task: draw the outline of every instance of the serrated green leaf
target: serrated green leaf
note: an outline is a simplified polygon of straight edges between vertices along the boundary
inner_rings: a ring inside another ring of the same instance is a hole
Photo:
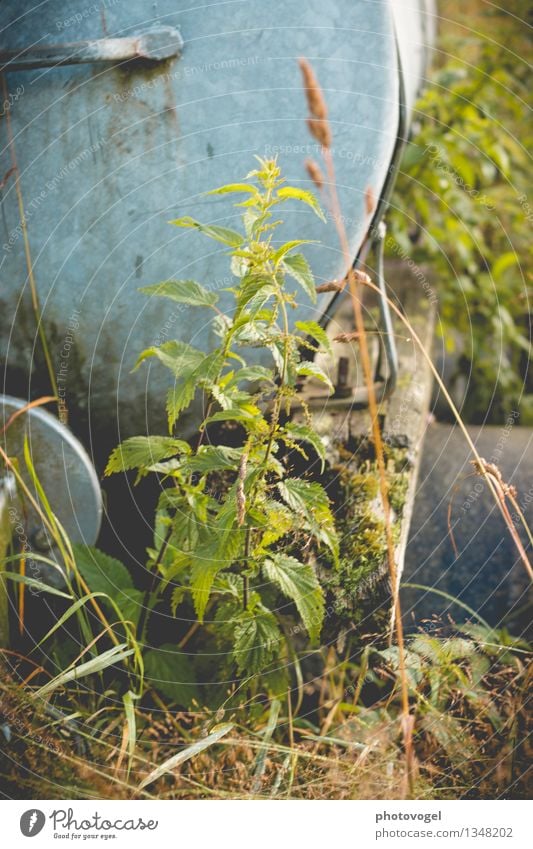
[[[259,673],[274,658],[278,651],[281,635],[275,616],[265,608],[260,605],[253,610],[243,611],[235,628],[233,654],[238,669],[238,673],[252,675]]]
[[[277,194],[278,198],[285,200],[288,199],[294,199],[302,202],[308,205],[322,221],[326,222],[326,219],[317,199],[310,191],[295,187],[285,186],[278,190]]]
[[[210,423],[220,421],[231,421],[240,422],[244,424],[256,424],[259,422],[264,420],[258,407],[254,405],[249,405],[249,409],[237,408],[231,408],[227,410],[222,410],[215,413],[207,419],[207,423]]]
[[[137,623],[142,609],[143,593],[135,588],[129,572],[125,565],[118,560],[105,554],[97,548],[78,544],[74,544],[73,549],[77,567],[91,591],[106,594],[116,603],[125,620]]]
[[[293,601],[312,640],[319,638],[324,616],[324,595],[311,564],[300,563],[296,558],[282,554],[275,554],[264,562],[263,569],[266,578],[277,586],[285,596]]]
[[[231,229],[215,225],[205,225],[187,216],[170,221],[169,223],[184,228],[194,228],[208,236],[208,237],[231,247],[238,247],[244,242],[244,237],[239,233]]]
[[[260,545],[260,549],[265,549],[273,544],[289,533],[295,527],[295,519],[294,515],[285,505],[273,500],[269,500],[266,504],[267,516],[267,526],[263,534]]]
[[[252,383],[258,381],[265,381],[271,383],[275,382],[272,370],[261,366],[249,366],[238,370],[228,383],[226,388],[230,388],[236,386],[242,382],[247,382]]]
[[[218,300],[218,296],[215,292],[211,292],[194,280],[168,280],[160,283],[140,288],[140,291],[145,294],[168,298],[176,302],[195,306],[212,307]]]
[[[196,455],[188,458],[186,465],[187,469],[192,472],[208,473],[213,471],[232,470],[237,470],[242,453],[242,449],[236,449],[225,446],[207,446],[200,446]]]
[[[136,436],[128,439],[117,446],[110,455],[104,474],[107,476],[113,473],[136,469],[142,469],[179,453],[190,453],[190,446],[185,442],[172,437],[158,436]]]
[[[323,369],[315,363],[310,361],[304,361],[297,366],[296,371],[299,376],[309,376],[314,378],[327,385],[330,390],[334,391],[333,385],[330,379]]]
[[[256,195],[258,194],[257,188],[251,184],[241,183],[234,183],[225,185],[212,190],[206,193],[207,195],[216,194],[214,195],[233,193],[243,193],[241,192],[250,193]]]
[[[133,582],[129,571],[122,562],[106,554],[97,548],[80,544],[72,545],[77,567],[86,581],[91,591],[109,593],[110,588],[114,590],[128,589],[133,587]]]
[[[249,274],[243,279],[239,288],[237,302],[237,309],[234,317],[235,323],[241,313],[248,304],[261,293],[262,297],[263,303],[277,291],[273,284],[271,276],[260,274]]]
[[[317,301],[316,288],[313,274],[307,261],[302,254],[295,254],[293,255],[285,256],[283,262],[282,266],[286,273],[295,279],[314,304]]]
[[[172,615],[175,617],[177,608],[182,602],[185,597],[187,590],[187,588],[183,586],[177,586],[173,588],[171,595],[170,607]]]
[[[223,410],[233,409],[253,403],[252,397],[248,392],[239,390],[236,386],[223,386],[219,383],[210,383],[208,388],[212,396]]]
[[[174,703],[186,708],[190,708],[193,699],[199,702],[200,698],[192,666],[187,655],[179,651],[174,644],[164,644],[156,649],[149,649],[144,656],[146,682],[151,685]]]
[[[324,349],[327,353],[332,354],[333,352],[331,342],[327,333],[323,327],[318,322],[311,320],[306,321],[295,321],[295,327],[317,342],[320,347]]]
[[[144,360],[150,357],[156,357],[179,378],[186,378],[201,364],[205,357],[204,353],[183,342],[176,340],[169,340],[161,345],[148,348],[143,351],[139,356],[135,365],[134,370],[138,368]]]
[[[171,475],[176,472],[182,469],[183,463],[181,459],[176,458],[172,458],[169,460],[160,462],[152,465],[146,468],[146,472],[151,472],[165,476]]]
[[[193,400],[196,392],[196,381],[192,378],[188,380],[178,382],[168,390],[166,401],[166,408],[169,431],[171,432],[179,415],[189,407]]]
[[[287,505],[294,511],[301,514],[305,519],[310,530],[317,540],[322,541],[332,552],[335,562],[338,563],[339,545],[333,516],[330,509],[330,503],[327,493],[319,483],[306,481],[299,478],[287,478],[283,481],[278,482],[277,486],[281,496]]]
[[[260,211],[256,208],[248,208],[243,215],[243,221],[247,238],[251,241],[255,234],[255,230],[262,217]],[[254,204],[255,199],[251,199],[248,203]]]
[[[277,265],[289,252],[295,248],[305,244],[312,244],[311,240],[300,239],[289,241],[280,246],[274,253],[272,257],[273,262]]]
[[[209,538],[194,553],[191,559],[191,591],[195,608],[199,621],[202,622],[212,589],[214,580],[218,573],[225,569],[230,567],[241,554],[245,530],[236,526],[236,506],[234,497],[230,499],[233,488],[228,495],[228,499],[221,509],[215,521],[211,526]]]

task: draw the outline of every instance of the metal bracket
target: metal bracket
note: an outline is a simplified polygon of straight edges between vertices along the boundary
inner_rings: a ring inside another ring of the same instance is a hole
[[[383,382],[380,400],[386,399],[395,389],[398,376],[398,357],[393,325],[388,298],[383,266],[384,242],[386,234],[386,226],[384,221],[380,221],[375,231],[374,242],[376,246],[377,264],[376,273],[379,290],[379,308],[383,332],[380,336],[381,347],[377,367],[377,374],[381,371],[382,359],[381,355],[384,351],[387,369],[387,375]]]
[[[180,56],[183,49],[183,40],[179,31],[172,27],[157,27],[132,36],[82,41],[70,43],[47,45],[34,45],[16,50],[0,50],[0,71],[30,70],[36,68],[89,63],[103,63],[112,64],[128,62],[158,62]]]

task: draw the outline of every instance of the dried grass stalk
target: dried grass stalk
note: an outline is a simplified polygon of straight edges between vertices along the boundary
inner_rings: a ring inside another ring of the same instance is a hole
[[[310,64],[306,58],[299,58],[299,64],[302,74],[310,116],[307,122],[311,134],[324,148],[331,148],[332,138],[331,129],[328,120],[328,111],[326,102],[321,88]]]
[[[308,158],[304,163],[307,171],[311,179],[315,185],[318,189],[322,189],[324,185],[324,176],[318,164],[314,159]]]
[[[331,281],[323,284],[319,284],[316,288],[316,292],[319,294],[330,292],[339,292],[343,290],[344,286],[336,281]]]

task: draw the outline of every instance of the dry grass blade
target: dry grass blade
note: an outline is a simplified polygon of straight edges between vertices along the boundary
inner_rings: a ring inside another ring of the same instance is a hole
[[[5,433],[8,429],[18,417],[26,413],[30,410],[58,400],[56,396],[44,396],[28,403],[21,408],[13,412],[8,419],[4,426],[0,429],[0,433]]]
[[[196,742],[167,760],[150,773],[140,784],[138,789],[141,790],[165,774],[170,772],[183,763],[216,743],[234,728],[233,723],[226,723],[217,727],[213,732],[203,739]]]
[[[100,672],[112,665],[120,662],[134,653],[134,649],[128,649],[126,644],[120,644],[104,652],[98,656],[84,663],[65,671],[37,690],[35,694],[35,698],[41,698],[48,695],[59,687],[69,682],[91,674]]]
[[[268,721],[264,734],[263,741],[263,745],[257,757],[256,764],[252,786],[252,793],[257,794],[261,789],[262,778],[264,774],[269,743],[275,730],[281,706],[281,702],[277,699],[273,699],[271,706]]]

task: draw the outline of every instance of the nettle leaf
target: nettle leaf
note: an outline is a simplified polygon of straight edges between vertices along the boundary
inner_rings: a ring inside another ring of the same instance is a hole
[[[93,592],[107,592],[110,586],[117,589],[128,589],[133,587],[133,582],[129,571],[122,562],[106,554],[95,547],[74,543],[73,548],[77,567]]]
[[[136,367],[148,356],[156,356],[177,376],[178,382],[167,392],[166,408],[170,433],[178,417],[193,401],[197,388],[205,385],[210,375],[216,374],[222,366],[224,361],[220,351],[216,350],[207,355],[182,342],[172,340],[157,348],[149,348],[141,354]]]
[[[231,247],[238,247],[243,243],[244,239],[243,235],[233,230],[223,227],[215,225],[204,225],[190,217],[186,216],[171,221],[168,223],[184,228],[194,228],[208,236],[208,237]]]
[[[148,650],[144,655],[145,681],[173,702],[185,708],[191,708],[193,700],[200,703],[200,697],[191,663],[187,655],[179,651],[174,644],[163,644],[159,648]]]
[[[326,449],[324,443],[318,433],[311,428],[305,425],[300,425],[292,423],[288,423],[284,429],[290,440],[297,442],[305,442],[311,445],[321,460],[321,472],[324,471],[326,455]]]
[[[212,307],[218,300],[218,295],[214,292],[210,292],[200,284],[193,280],[170,280],[140,288],[140,291],[146,294],[168,298],[179,303],[197,306]]]
[[[296,371],[299,376],[307,376],[312,377],[327,385],[330,390],[334,391],[333,385],[330,379],[323,369],[314,362],[304,361],[297,366]]]
[[[238,575],[230,573],[219,573],[216,577],[213,583],[212,592],[220,595],[229,596],[240,603],[242,588],[242,578]]]
[[[276,293],[276,289],[273,283],[271,276],[264,274],[253,273],[245,276],[241,282],[238,292],[236,313],[234,319],[236,321],[240,314],[249,302],[261,292],[263,299],[263,304],[270,297]]]
[[[194,472],[208,473],[213,471],[232,470],[237,470],[242,453],[242,449],[237,449],[225,446],[213,446],[207,445],[199,447],[196,455],[187,459],[186,466],[189,471]]]
[[[232,193],[249,193],[258,196],[258,191],[256,187],[250,184],[244,183],[234,183],[225,185],[212,190],[206,193],[207,195],[216,194],[216,195]]]
[[[173,588],[171,595],[170,606],[172,615],[175,617],[178,606],[182,603],[186,595],[187,591],[187,587],[183,586],[177,586]]]
[[[252,240],[255,234],[256,227],[263,217],[259,210],[254,208],[248,208],[243,216],[243,221],[246,234],[249,240]]]
[[[322,541],[332,552],[335,562],[338,563],[339,549],[339,544],[335,526],[334,518],[331,512],[329,498],[323,487],[317,482],[311,482],[296,478],[288,478],[283,481],[278,482],[277,486],[281,496],[287,505],[294,511],[301,514],[305,519],[311,532],[317,540]]]
[[[299,239],[289,241],[280,246],[272,255],[272,261],[277,265],[280,261],[280,260],[284,259],[289,252],[295,248],[305,244],[313,244],[312,240],[306,240]]]
[[[245,673],[251,675],[256,674],[266,667],[277,654],[282,637],[275,615],[260,604],[255,609],[243,611],[235,628],[233,654],[239,674]]]
[[[296,199],[308,205],[322,221],[326,222],[326,219],[318,201],[314,195],[310,191],[295,187],[286,186],[279,189],[277,193],[278,198],[285,200],[286,199]]]
[[[105,554],[97,548],[78,544],[74,544],[73,549],[77,568],[87,584],[91,592],[100,592],[109,596],[117,605],[125,619],[137,624],[142,607],[143,593],[135,588],[129,571],[122,562]],[[106,605],[105,601],[101,602]]]
[[[295,326],[296,328],[310,337],[322,348],[329,354],[333,353],[331,342],[327,333],[323,327],[315,321],[311,320],[306,321],[296,321]]]
[[[231,566],[241,554],[245,530],[234,526],[236,519],[235,499],[233,497],[230,506],[226,508],[222,507],[216,521],[212,524],[210,535],[207,541],[194,552],[191,559],[191,589],[195,610],[198,618],[201,623],[212,591],[214,580],[218,573]],[[233,487],[230,492],[234,492]]]
[[[267,526],[263,534],[260,544],[259,549],[264,550],[279,540],[292,531],[295,525],[295,519],[293,513],[284,505],[276,501],[270,500],[266,501],[267,519]]]
[[[189,376],[202,362],[205,358],[205,354],[186,343],[176,340],[169,340],[161,345],[148,348],[143,351],[139,356],[134,368],[134,370],[138,368],[143,361],[150,357],[156,357],[179,378],[183,378]]]
[[[314,304],[317,300],[315,281],[310,267],[305,257],[301,254],[296,254],[285,256],[283,260],[282,267],[285,272],[295,279]]]
[[[274,384],[274,376],[272,370],[261,366],[248,366],[237,371],[227,384],[228,389],[238,385],[239,383],[244,382],[252,383],[258,381],[263,381]]]
[[[185,441],[163,436],[138,436],[129,438],[115,448],[111,454],[104,473],[107,476],[113,473],[135,469],[143,469],[179,453],[190,453],[190,447]]]
[[[151,472],[165,476],[170,476],[179,471],[183,468],[183,460],[176,458],[171,458],[170,460],[159,462],[145,468],[147,472]]]
[[[318,639],[321,629],[324,616],[324,596],[312,565],[299,562],[296,558],[282,554],[274,554],[270,559],[266,560],[263,566],[263,571],[266,577],[279,588],[284,595],[293,601],[312,640]]]
[[[232,320],[227,316],[223,314],[217,314],[211,321],[211,328],[215,335],[222,339],[228,331],[232,325]]]
[[[169,431],[171,432],[180,414],[189,407],[193,400],[196,392],[196,381],[192,378],[188,380],[179,382],[169,389],[166,400],[166,408]]]
[[[253,403],[253,398],[249,393],[240,390],[235,386],[223,386],[219,383],[210,383],[208,387],[210,393],[223,410],[235,409],[248,404]]]
[[[219,411],[210,416],[206,421],[206,424],[219,421],[233,421],[238,422],[254,430],[265,421],[259,408],[256,405],[250,404],[245,407],[237,407]]]

